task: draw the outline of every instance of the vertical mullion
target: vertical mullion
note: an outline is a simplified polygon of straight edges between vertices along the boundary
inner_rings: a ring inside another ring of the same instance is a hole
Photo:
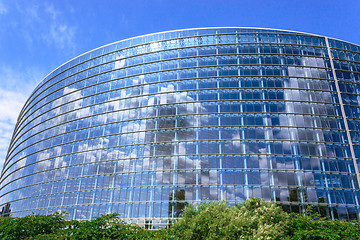
[[[348,126],[347,119],[345,112],[344,105],[342,100],[341,93],[338,82],[335,70],[332,56],[329,44],[328,39],[329,38],[325,37],[326,45],[330,61],[332,72],[339,100],[341,110],[348,139],[351,153],[354,165],[358,183],[360,187],[360,178],[359,169],[357,165],[356,159],[353,146],[349,128]]]

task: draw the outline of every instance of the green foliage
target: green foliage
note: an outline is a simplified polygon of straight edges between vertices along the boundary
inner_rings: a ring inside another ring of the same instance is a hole
[[[279,207],[272,203],[266,203],[258,199],[250,199],[243,204],[232,208],[224,202],[214,202],[201,204],[197,207],[190,205],[185,209],[182,218],[170,228],[171,234],[177,239],[280,239],[285,236],[287,223],[289,218],[287,214]]]
[[[103,215],[103,216],[95,218],[89,221],[64,220],[64,215],[56,213],[48,216],[36,215],[32,215],[21,218],[9,218],[11,217],[0,218],[0,239],[12,240],[25,239],[36,239],[40,240],[51,239],[64,239],[68,240],[75,239],[91,240],[104,239],[169,239],[165,228],[158,231],[152,231],[146,230],[136,225],[128,224],[118,218],[116,214]]]
[[[88,240],[107,239],[168,239],[165,230],[155,231],[150,231],[140,227],[136,225],[126,223],[117,217],[116,213],[101,216],[88,221],[66,221],[66,227],[57,232],[50,234],[40,235],[33,239],[65,239],[69,240],[74,239]]]
[[[337,220],[327,220],[326,218],[322,218],[318,213],[312,213],[312,209],[310,207],[304,215],[295,214],[291,214],[291,219],[288,226],[288,239],[305,240],[318,240],[322,239],[327,240],[333,240],[338,239],[347,240],[360,239],[360,221],[352,221],[352,222]]]
[[[64,227],[64,214],[55,213],[47,216],[37,215],[32,215],[26,216],[22,218],[14,218],[8,217],[0,218],[0,238],[10,240],[15,239],[13,240],[24,239],[34,237],[41,234],[49,234],[59,230]]]
[[[4,217],[0,219],[0,239],[10,240],[15,239],[35,239],[39,240],[58,239],[70,240],[114,239],[195,239],[276,239],[313,240],[324,239],[335,240],[360,239],[360,221],[351,222],[336,220],[328,220],[322,217],[308,209],[304,215],[286,213],[273,203],[267,203],[259,199],[249,199],[242,204],[231,208],[226,202],[207,202],[196,206],[188,205],[185,209],[181,218],[168,229],[162,229],[154,231],[145,229],[133,224],[124,223],[116,214],[105,215],[88,221],[65,220],[64,214],[55,213],[48,216],[32,215],[21,218]]]

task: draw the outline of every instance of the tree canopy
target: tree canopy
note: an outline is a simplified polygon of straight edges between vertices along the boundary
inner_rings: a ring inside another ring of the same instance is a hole
[[[249,199],[243,203],[232,207],[225,202],[207,202],[196,205],[188,205],[179,220],[168,227],[154,231],[145,229],[133,224],[126,223],[115,214],[104,215],[87,221],[65,220],[65,214],[55,213],[47,216],[37,215],[32,215],[20,218],[6,217],[0,218],[0,239],[14,240],[25,239],[122,239],[186,239],[190,240],[205,239],[304,239],[308,240],[327,239],[333,240],[338,239],[360,239],[360,221],[352,221],[328,220],[313,212],[310,207],[304,214],[288,214],[275,204],[265,202],[259,199]]]

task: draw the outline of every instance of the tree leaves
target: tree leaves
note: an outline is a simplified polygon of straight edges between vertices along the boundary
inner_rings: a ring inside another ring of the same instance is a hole
[[[231,208],[225,201],[221,202],[213,202],[203,203],[196,207],[191,205],[186,208],[181,219],[172,226],[169,231],[178,239],[279,239],[285,236],[287,223],[289,216],[279,207],[272,203],[267,203],[258,199],[250,199],[243,204]]]
[[[65,214],[55,213],[47,216],[37,215],[31,215],[21,218],[4,217],[0,218],[0,239],[12,240],[25,239],[64,239],[68,240],[77,239],[177,239],[195,240],[200,239],[298,239],[310,240],[327,239],[331,240],[338,239],[344,240],[351,239],[360,239],[360,221],[352,221],[328,220],[315,213],[309,208],[303,215],[297,214],[287,214],[280,207],[273,203],[268,203],[258,199],[249,199],[242,204],[232,207],[225,202],[207,202],[196,205],[187,205],[180,219],[167,229],[147,230],[136,225],[126,223],[115,214],[104,215],[87,221],[65,220]]]

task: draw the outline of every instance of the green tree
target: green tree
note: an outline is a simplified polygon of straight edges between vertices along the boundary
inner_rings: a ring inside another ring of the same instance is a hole
[[[188,205],[185,209],[181,218],[168,229],[162,229],[155,231],[145,229],[133,224],[126,223],[119,218],[117,214],[104,215],[87,221],[65,220],[65,215],[57,213],[48,216],[32,215],[21,218],[4,217],[0,218],[0,239],[10,240],[15,239],[62,239],[66,240],[77,239],[81,240],[102,239],[216,239],[282,239],[311,240],[324,239],[335,240],[360,239],[360,221],[352,221],[328,220],[313,212],[310,207],[304,214],[288,214],[273,203],[267,203],[259,199],[249,199],[242,204],[231,208],[226,202],[207,202],[196,206]]]
[[[322,239],[327,240],[334,240],[338,239],[347,240],[360,239],[360,221],[353,221],[329,220],[325,218],[320,216],[318,213],[314,213],[309,207],[304,215],[296,214],[292,214],[288,226],[288,239],[305,240],[318,240]]]
[[[55,213],[47,216],[39,215],[31,215],[20,218],[4,217],[0,217],[0,238],[10,240],[15,239],[13,240],[25,239],[29,238],[34,237],[40,234],[49,234],[59,230],[63,228],[65,222],[64,218],[64,214]]]
[[[187,206],[180,220],[173,224],[170,230],[172,236],[177,239],[280,239],[284,237],[287,231],[286,227],[289,219],[288,215],[279,207],[272,203],[267,203],[259,199],[251,199],[246,201],[242,204],[235,207],[231,207],[225,202],[211,202],[203,203],[197,206]]]
[[[138,226],[134,224],[130,224],[126,223],[119,218],[118,219],[118,214],[114,213],[91,219],[87,221],[78,221],[74,220],[70,221],[66,221],[64,227],[58,231],[47,234],[38,235],[32,239],[63,239],[70,240],[72,239],[81,240],[114,239],[168,239],[168,236],[166,230],[161,229],[158,231],[153,231],[147,230]]]
[[[88,240],[97,239],[169,239],[169,237],[166,229],[161,229],[158,231],[153,231],[147,230],[136,225],[126,223],[119,218],[118,218],[116,213],[94,218],[88,221],[66,220],[64,218],[64,214],[55,213],[47,216],[39,215],[31,215],[20,218],[16,218],[6,217],[0,218],[0,239],[12,240],[25,239],[36,239],[40,240],[51,239],[67,239],[65,240],[78,239]]]

